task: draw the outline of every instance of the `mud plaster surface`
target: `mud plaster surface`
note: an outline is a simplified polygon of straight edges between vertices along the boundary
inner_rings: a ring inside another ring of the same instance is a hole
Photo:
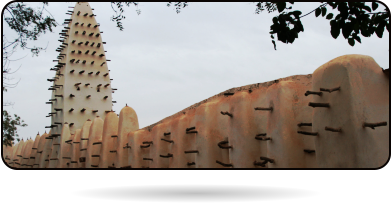
[[[153,124],[142,128],[142,130],[147,130],[149,131],[153,129],[153,127],[157,125],[168,121],[174,118],[179,117],[185,114],[189,111],[195,109],[201,105],[210,102],[212,102],[225,97],[223,93],[228,93],[247,92],[252,91],[263,88],[267,88],[274,84],[284,81],[288,81],[295,82],[299,83],[301,80],[303,85],[308,86],[311,84],[312,74],[307,74],[309,75],[295,75],[266,82],[262,83],[257,83],[243,86],[239,87],[235,87],[222,92],[200,102],[194,104],[189,107],[184,109]]]

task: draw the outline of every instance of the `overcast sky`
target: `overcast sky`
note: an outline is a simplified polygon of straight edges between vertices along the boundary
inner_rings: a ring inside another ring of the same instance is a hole
[[[108,43],[103,47],[107,52],[108,66],[113,88],[119,89],[113,95],[114,105],[113,110],[119,113],[126,103],[136,111],[141,129],[192,105],[228,89],[255,83],[260,83],[294,75],[310,74],[321,65],[339,56],[349,54],[360,54],[372,56],[382,68],[389,68],[389,33],[385,31],[382,40],[375,35],[369,38],[361,37],[362,44],[356,43],[355,47],[350,46],[341,34],[336,41],[331,37],[329,21],[321,17],[315,18],[314,13],[302,19],[305,32],[300,34],[293,44],[284,44],[277,41],[277,52],[273,47],[269,32],[272,19],[276,14],[261,13],[255,14],[255,3],[191,3],[177,15],[174,6],[167,7],[165,3],[139,3],[141,14],[137,15],[135,6],[125,7],[126,18],[123,22],[124,31],[120,31],[109,18],[114,14],[109,3],[91,2],[91,6],[102,31],[102,40]],[[54,77],[55,72],[49,70],[57,63],[52,61],[58,56],[56,49],[60,44],[58,34],[64,28],[63,21],[71,16],[64,14],[76,4],[72,3],[49,3],[47,9],[60,25],[55,28],[53,33],[42,34],[37,42],[29,42],[30,46],[34,45],[47,47],[47,51],[42,51],[38,57],[32,57],[28,51],[20,50],[11,57],[15,59],[25,57],[10,64],[14,70],[20,66],[19,71],[12,75],[15,82],[20,79],[18,86],[9,90],[3,97],[3,102],[14,102],[13,106],[5,107],[10,113],[19,115],[29,126],[17,129],[21,138],[34,138],[38,131],[42,134],[51,121],[49,117],[45,117],[50,111],[50,104],[45,104],[51,97],[51,92],[47,89],[53,84],[46,79]],[[295,3],[293,9],[302,10],[304,14],[313,10],[320,3]],[[7,27],[3,27],[4,34],[11,40],[12,34]],[[28,3],[28,5],[41,6],[41,3]]]

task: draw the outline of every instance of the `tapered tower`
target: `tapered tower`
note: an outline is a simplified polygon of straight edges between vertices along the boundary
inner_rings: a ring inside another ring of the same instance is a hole
[[[112,92],[111,81],[108,68],[104,49],[101,34],[102,33],[99,29],[99,25],[96,21],[89,3],[85,2],[79,2],[73,7],[73,11],[67,11],[71,17],[64,22],[65,27],[60,34],[60,41],[62,44],[55,50],[60,53],[55,61],[59,63],[51,70],[56,72],[55,77],[47,80],[53,82],[53,86],[48,89],[52,91],[52,96],[47,103],[51,105],[51,111],[47,117],[51,117],[51,136],[55,137],[60,136],[64,123],[68,123],[71,135],[75,133],[76,129],[80,129],[87,119],[93,120],[96,116],[100,116],[104,120],[105,116],[112,108]]]

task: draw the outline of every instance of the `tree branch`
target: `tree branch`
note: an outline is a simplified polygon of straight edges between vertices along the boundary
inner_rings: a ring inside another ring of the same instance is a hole
[[[328,3],[326,3],[318,7],[312,11],[304,15],[299,17],[300,18],[304,17],[314,12],[316,9],[326,6]]]

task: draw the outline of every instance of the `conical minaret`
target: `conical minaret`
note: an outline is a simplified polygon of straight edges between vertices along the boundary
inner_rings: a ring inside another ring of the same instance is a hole
[[[112,108],[112,94],[111,81],[108,68],[104,49],[100,30],[90,6],[87,2],[77,2],[72,12],[69,10],[67,14],[71,15],[71,19],[65,19],[65,26],[60,35],[60,42],[63,42],[56,51],[61,52],[55,61],[59,62],[52,70],[56,72],[54,79],[48,79],[48,81],[53,81],[53,86],[48,89],[52,91],[52,98],[46,103],[51,104],[51,111],[47,117],[52,117],[51,122],[51,136],[55,137],[60,136],[64,123],[68,122],[71,134],[75,133],[76,129],[80,129],[85,121],[89,119],[93,120],[96,116],[100,116],[104,120],[105,116]]]

